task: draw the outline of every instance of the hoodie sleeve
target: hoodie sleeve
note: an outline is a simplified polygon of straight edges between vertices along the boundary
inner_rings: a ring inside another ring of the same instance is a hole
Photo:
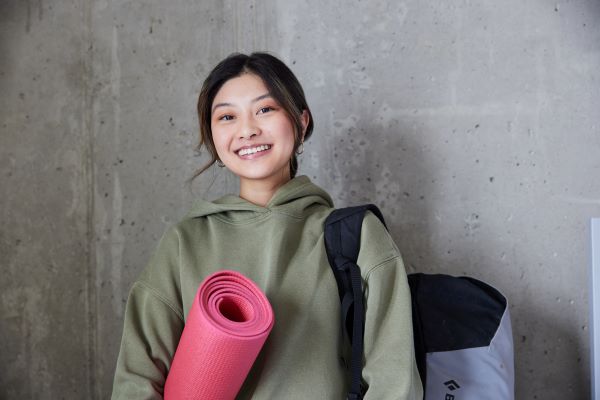
[[[179,286],[178,276],[179,244],[177,232],[172,228],[163,236],[146,269],[131,290],[127,302],[123,332],[113,385],[112,399],[162,399],[165,380],[184,325],[184,319],[178,294]]]
[[[414,351],[410,291],[403,262],[397,248],[388,232],[375,216],[369,213],[364,220],[361,236],[361,250],[358,263],[361,267],[365,266],[365,308],[366,306],[363,378],[368,386],[363,400],[410,400],[423,398],[423,391],[416,364]]]

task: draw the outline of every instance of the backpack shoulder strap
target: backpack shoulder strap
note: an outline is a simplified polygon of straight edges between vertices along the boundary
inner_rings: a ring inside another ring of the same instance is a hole
[[[364,205],[335,209],[327,218],[325,222],[325,244],[328,259],[338,285],[338,290],[341,301],[345,295],[350,289],[346,286],[341,271],[343,271],[343,264],[348,260],[352,261],[356,264],[358,257],[360,245],[362,222],[367,211],[371,211],[385,226],[384,218],[380,210],[373,203]]]
[[[366,205],[337,209],[332,212],[325,221],[325,243],[327,256],[338,286],[338,292],[341,303],[341,317],[342,331],[349,339],[352,348],[350,368],[351,376],[351,387],[347,399],[362,399],[362,367],[365,311],[364,310],[361,273],[357,261],[359,253],[362,223],[366,212],[370,211],[380,219],[385,226],[383,217],[379,209],[370,203]]]

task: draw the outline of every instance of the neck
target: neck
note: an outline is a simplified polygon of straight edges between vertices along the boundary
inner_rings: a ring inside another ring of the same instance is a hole
[[[286,183],[291,180],[288,174],[286,178],[274,180],[256,180],[244,179],[240,181],[240,197],[254,204],[264,207],[268,204],[277,190]]]

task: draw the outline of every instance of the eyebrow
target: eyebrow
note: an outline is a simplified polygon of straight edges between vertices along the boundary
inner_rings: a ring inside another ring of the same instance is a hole
[[[269,93],[266,93],[262,95],[255,98],[251,100],[251,103],[255,103],[263,99],[268,98],[273,96]],[[215,109],[219,108],[217,107],[232,106],[232,104],[230,103],[219,103],[215,105],[214,105],[212,109],[211,113],[214,113]]]

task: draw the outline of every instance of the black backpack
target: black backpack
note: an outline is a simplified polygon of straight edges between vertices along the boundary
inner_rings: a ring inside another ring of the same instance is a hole
[[[425,399],[466,400],[497,399],[514,400],[514,369],[512,332],[506,298],[494,288],[473,278],[442,275],[430,275],[418,273],[407,275],[411,293],[413,328],[416,360],[425,393]],[[364,309],[361,273],[357,261],[359,251],[362,222],[366,212],[370,211],[385,224],[382,214],[376,206],[371,204],[334,210],[325,221],[325,243],[328,259],[338,285],[338,292],[341,303],[341,321],[344,340],[349,341],[352,349],[350,363],[351,384],[347,399],[351,400],[362,399],[364,392],[362,381],[362,363],[364,332]]]

